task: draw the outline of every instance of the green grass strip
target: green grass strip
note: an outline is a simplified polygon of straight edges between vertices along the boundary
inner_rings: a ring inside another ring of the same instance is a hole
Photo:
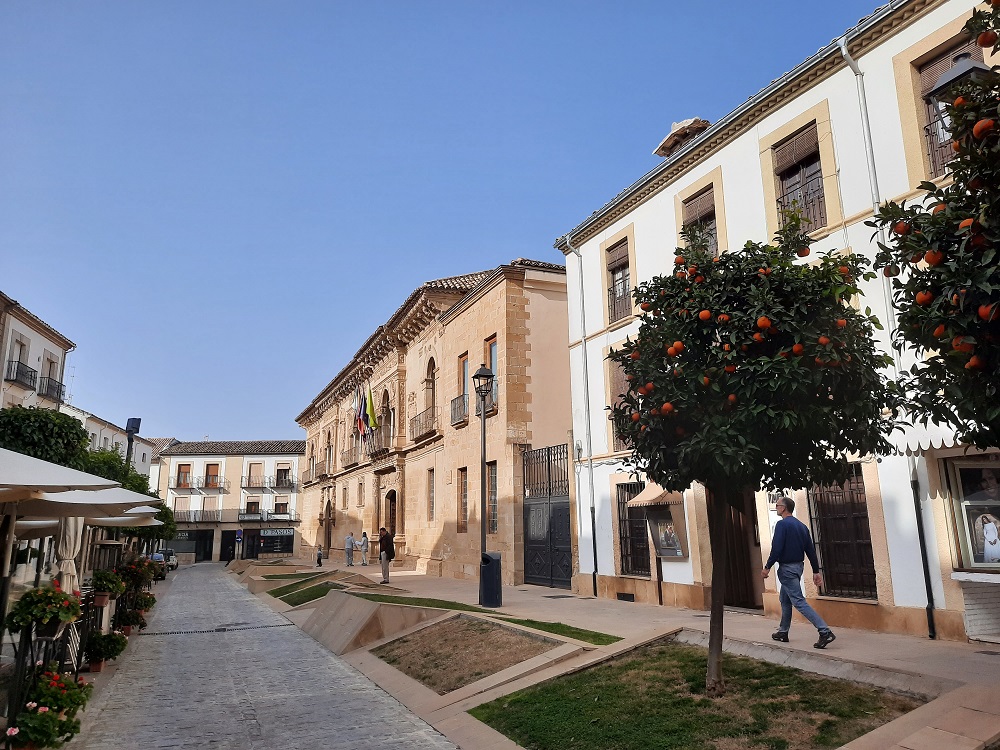
[[[288,584],[270,590],[267,593],[277,598],[280,598],[285,595],[304,587],[324,573],[311,575],[306,578],[300,579]]]
[[[322,597],[326,595],[330,590],[337,590],[345,588],[339,584],[332,582],[324,582],[319,584],[295,591],[279,598],[283,601],[293,606],[297,606]]]
[[[314,576],[316,573],[307,573],[300,572],[296,573],[276,574],[263,575],[263,578],[268,580],[287,579],[296,579]]]
[[[608,634],[579,628],[556,622],[549,622],[501,617],[497,617],[501,620],[533,629],[564,636],[596,645],[608,645],[622,640],[622,638]]]
[[[374,602],[427,607],[488,614],[493,614],[492,611],[458,602],[430,598],[410,597],[350,592],[354,595]]]

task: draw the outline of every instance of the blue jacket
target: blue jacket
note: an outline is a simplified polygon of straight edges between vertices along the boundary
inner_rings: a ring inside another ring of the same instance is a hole
[[[800,563],[804,561],[804,557],[808,556],[813,572],[819,572],[820,568],[808,527],[792,515],[778,521],[775,528],[770,555],[765,566],[768,570],[776,563]]]

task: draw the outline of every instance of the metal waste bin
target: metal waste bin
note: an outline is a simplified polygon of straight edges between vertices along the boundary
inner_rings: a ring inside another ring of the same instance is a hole
[[[480,605],[486,607],[502,607],[501,570],[501,554],[497,552],[486,552],[482,554],[480,573]]]

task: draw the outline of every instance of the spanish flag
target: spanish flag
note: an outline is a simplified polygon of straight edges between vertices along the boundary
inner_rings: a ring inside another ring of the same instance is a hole
[[[378,429],[379,425],[375,405],[369,381],[368,386],[366,404],[366,420],[368,428],[372,430]]]

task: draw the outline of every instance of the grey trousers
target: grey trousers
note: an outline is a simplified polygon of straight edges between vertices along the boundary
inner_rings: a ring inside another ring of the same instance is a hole
[[[381,551],[380,556],[380,560],[382,575],[382,581],[389,581],[389,569],[390,561],[387,556],[387,553]]]

